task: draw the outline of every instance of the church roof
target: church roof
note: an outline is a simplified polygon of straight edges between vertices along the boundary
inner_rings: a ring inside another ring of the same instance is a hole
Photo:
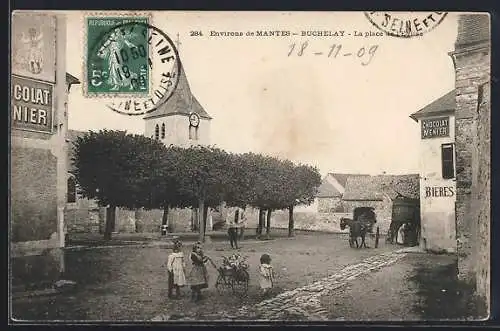
[[[451,112],[454,112],[456,107],[455,94],[456,94],[454,89],[443,96],[432,102],[420,110],[410,115],[411,118],[417,122],[418,122],[418,119],[424,116],[435,115]]]
[[[168,100],[154,111],[145,115],[144,119],[154,118],[173,115],[182,114],[188,115],[192,112],[197,113],[201,118],[208,119],[213,119],[204,109],[192,93],[182,64],[180,62],[180,74],[178,84],[176,89]]]

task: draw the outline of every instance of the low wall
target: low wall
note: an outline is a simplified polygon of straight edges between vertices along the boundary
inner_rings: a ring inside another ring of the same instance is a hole
[[[340,217],[352,217],[351,213],[325,213],[303,212],[294,212],[294,228],[298,230],[316,231],[333,232],[348,232],[348,228],[344,230],[340,230]],[[279,228],[288,228],[289,220],[289,216],[288,211],[276,211],[272,213],[271,222],[272,227]]]

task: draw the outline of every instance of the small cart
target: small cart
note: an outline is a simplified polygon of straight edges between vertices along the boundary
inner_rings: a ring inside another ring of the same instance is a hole
[[[250,277],[248,272],[246,269],[230,268],[225,266],[217,268],[218,274],[217,280],[215,286],[219,294],[222,294],[230,292],[234,295],[246,295],[248,291],[249,281]]]

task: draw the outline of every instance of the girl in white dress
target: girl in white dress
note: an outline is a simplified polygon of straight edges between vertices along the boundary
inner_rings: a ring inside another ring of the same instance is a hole
[[[174,246],[173,251],[168,257],[167,263],[168,279],[168,297],[173,299],[172,292],[174,287],[176,291],[176,298],[180,298],[180,287],[187,285],[185,273],[185,268],[186,268],[184,255],[181,249],[183,244],[178,240],[174,240]]]
[[[262,296],[267,296],[270,292],[274,285],[274,280],[275,276],[273,268],[271,265],[271,257],[267,254],[263,254],[260,259],[259,274],[259,284],[262,291]]]

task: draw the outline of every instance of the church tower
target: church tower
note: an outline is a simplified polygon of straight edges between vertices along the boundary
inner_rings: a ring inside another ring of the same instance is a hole
[[[179,60],[180,70],[180,74],[178,84],[176,89],[168,100],[154,111],[144,116],[145,124],[145,136],[162,141],[167,146],[172,145],[182,147],[188,147],[194,145],[204,145],[206,146],[210,144],[210,124],[212,118],[204,109],[192,93],[183,67]],[[179,39],[176,44],[180,44]]]

